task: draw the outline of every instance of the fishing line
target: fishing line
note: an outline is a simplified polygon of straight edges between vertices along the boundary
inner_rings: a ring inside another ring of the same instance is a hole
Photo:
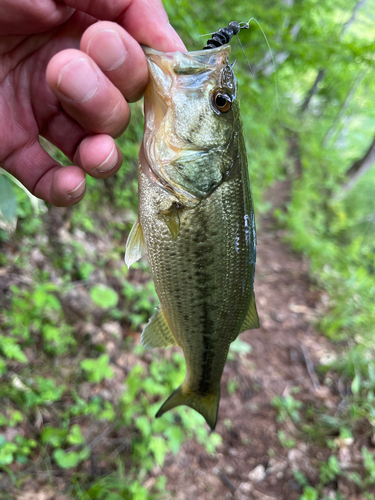
[[[276,97],[276,105],[278,116],[280,112],[279,99],[278,85],[277,70],[276,64],[272,49],[269,42],[267,37],[262,27],[256,18],[253,17],[246,23],[243,24],[249,26],[253,20],[258,26],[266,42],[271,58],[273,67],[275,91]],[[238,40],[247,62],[250,70],[253,76],[254,76],[243,48],[238,36],[237,34]]]
[[[245,52],[244,50],[238,34],[236,36],[239,44],[241,48],[243,54],[245,58],[248,65],[250,71],[254,79],[255,77],[255,75],[252,69]]]

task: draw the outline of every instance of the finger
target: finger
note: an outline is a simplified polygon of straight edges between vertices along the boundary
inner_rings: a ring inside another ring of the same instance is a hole
[[[79,124],[65,113],[60,107],[57,107],[53,115],[48,117],[40,128],[40,135],[49,141],[67,156],[72,162],[77,149],[77,148],[81,142],[88,134]]]
[[[37,140],[26,144],[13,153],[4,163],[4,168],[21,182],[34,195],[57,206],[70,206],[75,204],[83,198],[85,191],[85,174],[83,170],[77,166],[63,167],[50,156],[47,153]]]
[[[63,0],[66,4],[81,11],[103,20],[115,21],[123,27],[132,36],[140,43],[161,51],[185,51],[186,49],[180,38],[169,23],[167,14],[162,4],[161,0],[118,0],[106,1],[68,0]]]
[[[104,133],[116,137],[122,134],[130,121],[130,112],[129,107],[121,93],[108,79],[93,60],[81,51],[73,49],[67,49],[56,54],[48,64],[46,75],[48,83],[52,91],[60,101],[65,111],[79,123],[85,130],[95,133]]]
[[[15,0],[1,0],[0,5],[0,30],[2,35],[29,34],[39,33],[48,30],[52,27],[57,26],[63,23],[73,15],[74,11],[69,5],[58,2],[27,2],[23,1],[19,2],[15,2]]]
[[[164,52],[182,51],[186,51],[186,48],[179,36],[169,22],[167,14],[162,4],[161,0],[137,0],[131,3],[117,21],[131,35],[141,44],[145,45]]]
[[[107,178],[113,175],[118,171],[122,164],[123,158],[121,151],[113,139],[107,135],[97,135],[87,137],[82,141],[78,148],[74,159],[76,164],[80,165],[89,175],[99,179]]]
[[[81,40],[80,48],[90,56],[113,84],[118,88],[128,102],[133,102],[140,99],[143,94],[148,82],[148,72],[146,60],[142,49],[135,39],[128,34],[122,27],[115,23],[106,21],[96,23],[88,28],[84,34]]]
[[[101,134],[92,136],[87,136],[87,134],[74,120],[67,116],[64,112],[60,112],[50,119],[47,126],[42,128],[40,134],[59,149],[77,165],[84,169],[90,175],[97,178],[106,178],[116,173],[121,166],[123,157],[121,151],[110,136]]]
[[[86,189],[86,183],[85,174],[82,169],[76,166],[68,166],[55,169],[46,173],[45,177],[41,179],[39,190],[50,185],[50,202],[56,206],[72,206],[79,202],[84,197]]]

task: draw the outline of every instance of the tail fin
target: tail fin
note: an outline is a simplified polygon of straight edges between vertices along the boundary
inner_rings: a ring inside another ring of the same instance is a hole
[[[220,387],[215,394],[209,394],[203,395],[193,392],[183,383],[180,387],[177,388],[163,404],[157,413],[156,418],[160,417],[166,412],[173,408],[181,405],[185,405],[191,407],[202,415],[212,430],[214,430],[216,425],[220,396]]]

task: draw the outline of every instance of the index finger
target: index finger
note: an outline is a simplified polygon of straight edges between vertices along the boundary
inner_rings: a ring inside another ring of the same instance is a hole
[[[121,25],[140,44],[145,45],[164,52],[182,51],[186,51],[185,46],[169,22],[168,17],[161,0],[95,0],[91,1],[83,0],[64,0],[65,4],[95,17],[96,19],[114,21]]]

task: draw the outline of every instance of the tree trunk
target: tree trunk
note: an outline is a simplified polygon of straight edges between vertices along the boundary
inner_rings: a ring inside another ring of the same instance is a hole
[[[341,199],[345,198],[357,183],[364,174],[369,171],[371,167],[375,164],[375,136],[370,146],[363,156],[359,159],[354,162],[352,166],[348,169],[346,173],[348,180],[342,187],[340,191],[333,199]]]
[[[317,90],[319,83],[323,80],[325,75],[325,71],[324,69],[320,69],[315,80],[313,85],[310,89],[301,107],[301,113],[304,113],[308,108],[312,98],[315,94]]]

